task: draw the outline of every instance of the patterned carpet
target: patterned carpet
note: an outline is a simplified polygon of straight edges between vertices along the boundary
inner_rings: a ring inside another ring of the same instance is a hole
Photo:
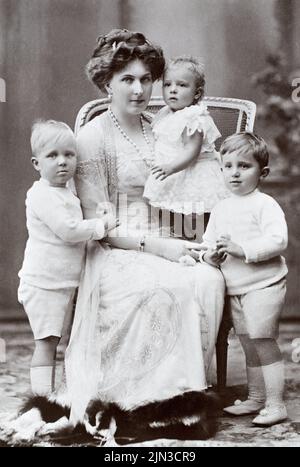
[[[288,410],[289,418],[286,422],[264,429],[256,427],[251,424],[252,417],[229,417],[220,412],[218,431],[213,438],[203,441],[195,439],[191,440],[159,439],[151,440],[138,443],[128,439],[128,446],[135,447],[139,446],[152,447],[195,447],[228,446],[300,446],[300,363],[294,363],[291,358],[292,350],[291,343],[293,339],[300,337],[300,322],[282,322],[281,326],[279,343],[286,363],[286,388],[285,397]],[[30,331],[26,321],[6,321],[1,323],[0,341],[6,348],[6,361],[3,361],[3,351],[0,357],[0,425],[4,422],[5,418],[14,415],[28,394],[29,382],[28,370],[33,346]],[[246,392],[244,362],[240,346],[235,336],[231,335],[230,340],[228,370],[228,386],[224,398],[224,403],[228,403],[238,398],[242,398]],[[48,436],[30,441],[15,440],[0,430],[0,446],[67,446],[71,447],[84,446],[101,446],[101,441],[81,433],[65,434],[59,437],[52,438]],[[63,344],[59,350],[58,359],[61,367],[64,347]],[[115,444],[109,442],[106,446],[114,446]]]

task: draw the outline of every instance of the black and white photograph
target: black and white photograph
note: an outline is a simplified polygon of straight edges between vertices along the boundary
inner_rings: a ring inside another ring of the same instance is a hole
[[[0,0],[0,228],[0,447],[100,447],[106,462],[197,462],[200,447],[300,447],[300,0]]]

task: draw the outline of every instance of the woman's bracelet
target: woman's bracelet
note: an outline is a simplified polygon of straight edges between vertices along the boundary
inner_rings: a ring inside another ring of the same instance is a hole
[[[139,243],[139,251],[144,252],[145,244],[145,237],[144,235],[140,238]]]

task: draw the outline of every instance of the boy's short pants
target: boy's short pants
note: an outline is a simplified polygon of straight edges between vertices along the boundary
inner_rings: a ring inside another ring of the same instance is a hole
[[[286,278],[280,279],[280,281],[265,288],[251,291],[245,294],[232,296],[230,298],[230,302],[232,318],[235,331],[238,335],[248,334],[250,338],[277,338],[279,331],[279,318],[283,308],[286,294]]]
[[[43,339],[50,336],[54,336],[61,337],[63,332],[64,324],[69,319],[72,312],[75,290],[75,288],[53,289],[43,289],[28,284],[21,280],[18,291],[18,300],[23,306],[28,317],[35,340],[39,339]]]

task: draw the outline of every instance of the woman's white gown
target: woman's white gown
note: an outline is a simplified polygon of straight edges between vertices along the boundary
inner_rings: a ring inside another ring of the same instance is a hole
[[[70,343],[66,355],[66,368],[68,395],[71,399],[73,420],[81,420],[90,400],[96,398],[120,403],[123,407],[130,408],[151,401],[171,397],[185,390],[204,390],[207,386],[206,375],[212,358],[223,308],[224,294],[224,280],[219,270],[207,265],[185,266],[148,253],[114,248],[97,242],[91,242],[88,247],[85,270],[82,278]],[[114,134],[117,158],[118,190],[124,202],[118,214],[121,222],[120,231],[140,237],[144,234],[149,235],[158,235],[157,219],[154,214],[149,221],[148,207],[142,197],[144,186],[149,170],[145,162],[130,143],[115,129]],[[84,148],[86,160],[95,157],[95,139],[101,135],[101,128],[96,118],[79,133],[79,148]],[[97,192],[95,177],[84,176],[78,181],[79,195],[84,206],[88,207],[92,189]],[[143,149],[147,155],[147,144]]]

